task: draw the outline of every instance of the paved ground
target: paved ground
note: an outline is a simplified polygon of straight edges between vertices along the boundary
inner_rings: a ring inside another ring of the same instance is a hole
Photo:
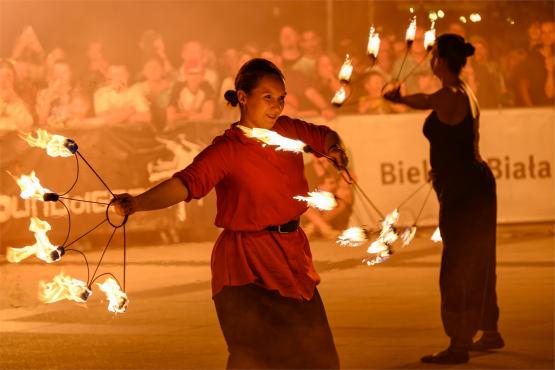
[[[210,297],[209,266],[211,243],[188,243],[170,246],[131,248],[128,255],[127,289],[130,300],[128,312],[117,316],[107,311],[102,292],[96,290],[86,306],[68,302],[45,305],[37,302],[36,296],[38,280],[50,280],[60,270],[60,266],[28,261],[17,265],[9,264],[0,255],[0,369],[136,369],[221,368],[225,366],[226,350]],[[437,368],[441,366],[422,364],[418,361],[421,355],[443,349],[447,343],[439,318],[438,275],[441,246],[428,241],[432,230],[420,230],[413,244],[382,265],[371,268],[361,265],[363,249],[342,249],[331,242],[317,241],[311,245],[322,282],[319,288],[325,302],[343,368],[386,369]],[[501,313],[500,327],[507,344],[506,348],[495,353],[473,354],[470,363],[451,367],[466,369],[554,369],[554,228],[552,224],[506,226],[499,228],[498,261],[498,290]],[[82,280],[86,273],[77,255],[68,254],[62,263],[65,272]],[[103,271],[121,272],[120,251],[114,250],[107,254]],[[100,253],[88,250],[89,259],[96,262]]]

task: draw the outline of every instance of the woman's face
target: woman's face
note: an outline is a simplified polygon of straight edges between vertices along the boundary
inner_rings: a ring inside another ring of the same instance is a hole
[[[444,59],[439,57],[437,47],[438,46],[434,46],[432,50],[432,57],[430,63],[432,71],[434,75],[440,78],[443,73],[444,67]]]
[[[242,106],[242,110],[241,123],[249,127],[257,127],[271,129],[283,110],[286,93],[284,83],[277,77],[272,75],[263,77],[258,81],[258,85],[247,94],[241,90],[238,91],[239,102]]]

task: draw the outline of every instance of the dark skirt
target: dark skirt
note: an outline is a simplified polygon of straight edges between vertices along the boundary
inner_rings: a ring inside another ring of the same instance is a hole
[[[465,349],[471,345],[473,337],[478,330],[497,330],[497,323],[499,315],[496,292],[496,218],[497,208],[496,201],[495,180],[489,169],[484,165],[482,174],[454,186],[444,188],[436,186],[440,204],[439,226],[444,246],[440,271],[441,309],[442,319],[445,331],[451,340],[451,346]]]
[[[227,365],[227,369],[339,369],[339,360],[322,301],[316,288],[313,297],[308,303],[285,297],[272,291],[250,284],[245,286],[225,287],[214,298],[217,314],[228,348],[229,355]]]

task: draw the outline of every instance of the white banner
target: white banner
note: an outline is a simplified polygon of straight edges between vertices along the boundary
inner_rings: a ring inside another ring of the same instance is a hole
[[[500,223],[545,221],[555,220],[555,204],[553,175],[555,108],[532,108],[525,109],[483,110],[481,114],[480,141],[481,155],[489,164],[497,180],[498,208],[498,219]],[[362,189],[383,213],[389,213],[425,183],[429,166],[429,144],[421,131],[427,112],[391,115],[340,116],[330,125],[340,133],[352,157],[355,174]],[[423,205],[429,186],[425,185],[400,208],[401,224],[412,224]],[[418,220],[418,225],[430,225],[437,224],[438,205],[436,195],[432,192]],[[371,218],[364,206],[368,204],[358,195],[354,223],[368,223],[379,219],[375,212]]]

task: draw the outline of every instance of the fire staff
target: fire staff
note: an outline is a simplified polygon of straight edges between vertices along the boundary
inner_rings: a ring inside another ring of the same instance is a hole
[[[385,98],[397,103],[405,104],[416,109],[433,109],[424,124],[424,134],[430,142],[430,155],[432,181],[440,203],[439,226],[444,245],[440,272],[441,314],[445,331],[451,341],[450,346],[442,352],[422,357],[422,362],[439,363],[463,363],[469,360],[468,351],[497,349],[503,347],[504,343],[497,329],[499,312],[496,295],[495,253],[496,243],[496,184],[490,169],[480,156],[478,147],[479,109],[477,100],[473,93],[461,79],[460,73],[468,57],[474,54],[474,47],[459,36],[452,33],[439,36],[432,50],[431,66],[434,74],[442,81],[442,88],[433,94],[417,94],[401,96],[399,87],[385,94]],[[484,331],[482,337],[474,344],[471,339],[478,330]]]
[[[283,74],[274,64],[264,59],[252,59],[242,66],[235,79],[235,89],[225,92],[225,99],[233,106],[239,106],[241,114],[239,122],[235,123],[194,159],[193,163],[167,180],[137,196],[127,194],[119,195],[114,204],[118,213],[124,215],[167,207],[182,201],[202,198],[215,186],[217,197],[217,211],[215,224],[224,229],[215,244],[212,254],[212,291],[218,317],[229,351],[227,368],[339,368],[339,362],[334,342],[321,298],[316,287],[320,279],[314,268],[308,241],[299,224],[299,218],[307,206],[292,197],[308,192],[308,187],[303,172],[303,158],[299,153],[277,151],[253,138],[247,137],[241,127],[270,129],[286,137],[300,140],[319,152],[333,157],[339,166],[346,166],[347,160],[338,135],[326,126],[319,126],[281,115],[286,94]]]

